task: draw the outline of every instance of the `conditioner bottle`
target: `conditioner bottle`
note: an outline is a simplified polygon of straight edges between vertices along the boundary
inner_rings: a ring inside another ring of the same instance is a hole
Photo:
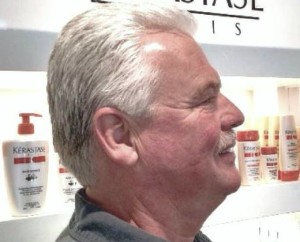
[[[283,181],[291,181],[298,180],[299,174],[298,150],[297,135],[296,127],[295,123],[295,119],[293,115],[285,115],[280,117],[280,123],[279,146],[279,179]]]
[[[5,171],[6,176],[8,197],[10,201],[13,216],[18,216],[33,215],[41,212],[45,204],[48,175],[48,154],[49,150],[48,141],[43,139],[38,139],[35,134],[34,126],[30,121],[30,117],[41,117],[41,115],[32,113],[21,113],[18,115],[22,118],[22,122],[18,126],[18,136],[14,140],[4,141],[2,145]]]

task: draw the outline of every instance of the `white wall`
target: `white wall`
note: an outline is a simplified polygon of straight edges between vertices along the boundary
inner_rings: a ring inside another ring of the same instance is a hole
[[[42,0],[16,0],[12,1],[8,0],[1,0],[0,5],[0,28],[6,29],[4,28],[19,29],[41,31],[58,32],[65,23],[72,17],[76,14],[85,10],[95,5],[88,0]]]
[[[300,48],[300,0],[254,0],[255,4],[255,8],[262,8],[264,11],[259,11],[253,10],[252,1],[240,0],[207,0],[207,5],[201,0],[188,1],[182,0],[160,0],[171,4],[176,3],[180,8],[204,12],[235,15],[252,16],[259,18],[255,20],[232,17],[224,17],[198,14],[194,14],[199,22],[199,28],[197,37],[200,43],[237,45],[250,46],[257,46],[283,48]],[[98,3],[91,3],[90,0],[25,0],[1,0],[0,5],[0,28],[7,28],[32,30],[58,32],[65,23],[74,15],[96,5]],[[241,9],[234,8],[234,4],[241,6],[247,1],[245,8]],[[228,2],[232,2],[233,8],[228,7]],[[214,1],[216,6],[212,6]]]

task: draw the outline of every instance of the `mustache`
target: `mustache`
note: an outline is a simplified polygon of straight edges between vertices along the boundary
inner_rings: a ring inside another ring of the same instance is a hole
[[[222,152],[224,150],[234,147],[236,143],[236,133],[233,131],[225,131],[227,132],[222,132],[220,136],[220,140],[218,146],[218,152]]]

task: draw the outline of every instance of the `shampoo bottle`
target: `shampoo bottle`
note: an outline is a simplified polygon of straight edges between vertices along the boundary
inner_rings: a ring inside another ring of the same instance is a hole
[[[75,201],[75,195],[78,190],[82,187],[73,174],[69,172],[67,168],[63,165],[61,160],[62,159],[58,158],[59,162],[59,180],[61,191],[61,195],[63,203],[74,203]]]
[[[22,122],[18,126],[18,136],[15,140],[4,141],[2,145],[5,171],[6,176],[8,197],[10,201],[13,216],[20,216],[33,215],[41,212],[45,204],[48,175],[48,158],[49,148],[47,140],[39,139],[35,136],[34,126],[30,121],[30,117],[41,117],[41,115],[32,113],[21,113],[18,115],[22,118]]]
[[[284,115],[280,117],[280,123],[279,146],[279,179],[283,181],[291,181],[298,180],[299,174],[298,150],[297,135],[296,127],[295,123],[295,119],[293,115]]]

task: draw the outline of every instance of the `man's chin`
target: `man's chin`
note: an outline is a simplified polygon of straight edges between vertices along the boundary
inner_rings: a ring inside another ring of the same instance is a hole
[[[227,185],[224,189],[225,194],[226,196],[236,192],[240,188],[241,184],[241,178],[238,172],[238,170],[236,176],[233,177],[229,180],[231,181],[228,181]]]

